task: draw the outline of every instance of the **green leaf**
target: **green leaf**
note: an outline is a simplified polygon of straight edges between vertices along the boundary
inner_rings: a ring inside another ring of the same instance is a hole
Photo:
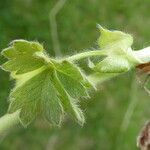
[[[26,126],[40,114],[43,113],[46,118],[50,123],[58,125],[61,123],[61,119],[63,115],[63,110],[61,104],[61,103],[58,97],[57,92],[54,87],[51,81],[51,76],[52,72],[48,69],[43,71],[37,75],[34,76],[30,79],[20,86],[19,86],[12,91],[10,95],[10,102],[9,113],[11,113],[16,111],[21,108],[20,119],[24,126]]]
[[[65,60],[61,62],[59,62],[53,61],[53,63],[55,67],[56,70],[61,73],[68,76],[69,77],[74,80],[74,83],[76,80],[76,83],[80,82],[84,86],[88,88],[91,88],[93,85],[92,84],[87,78],[80,68],[76,65],[66,60]]]
[[[44,115],[48,121],[55,125],[56,123],[56,125],[60,125],[61,122],[63,118],[63,108],[61,103],[61,99],[60,101],[58,93],[57,88],[56,90],[52,82],[52,80],[53,80],[51,76],[52,73],[49,73],[45,79],[44,83],[44,87],[46,87],[42,89],[42,99]]]
[[[14,72],[17,74],[28,73],[26,72],[32,71],[39,68],[43,66],[45,61],[42,57],[37,57],[39,56],[35,54],[43,51],[43,46],[36,42],[30,42],[23,40],[17,40],[12,42],[10,47],[7,48],[2,51],[2,55],[3,55],[8,58],[8,61],[2,65],[2,68],[7,71]]]
[[[84,97],[88,97],[88,94],[87,89],[82,83],[82,82],[77,81],[71,78],[71,77],[61,73],[57,72],[57,75],[62,84],[64,88],[68,93],[71,97],[75,98],[79,99],[77,98]]]
[[[104,59],[104,60],[100,62],[94,67],[95,71],[103,73],[120,73],[128,71],[130,68],[131,67],[127,59],[120,57],[110,56]]]
[[[81,110],[78,105],[78,100],[71,97],[67,92],[63,86],[57,75],[57,73],[56,71],[53,77],[53,82],[60,95],[60,97],[63,107],[65,111],[66,112],[70,115],[81,125],[83,125],[85,121],[84,115],[83,114]]]
[[[16,80],[16,84],[10,95],[9,99],[10,103],[8,111],[10,114],[20,109],[20,120],[23,125],[26,126],[32,122],[38,116],[43,115],[45,119],[53,125],[60,125],[65,113],[69,114],[73,118],[81,125],[85,122],[84,116],[81,110],[78,105],[80,97],[89,97],[88,92],[88,88],[92,86],[90,82],[87,79],[85,75],[78,66],[72,63],[65,60],[63,61],[55,60],[48,57],[43,48],[43,46],[36,42],[30,42],[23,40],[17,40],[13,41],[10,47],[3,50],[1,54],[9,60],[2,66],[4,70],[11,72],[11,76]]]
[[[101,49],[102,48],[114,48],[119,47],[117,48],[125,49],[125,50],[129,48],[129,46],[130,48],[133,42],[133,40],[132,36],[123,32],[114,30],[115,31],[111,31],[104,28],[99,25],[98,27],[99,27],[101,35],[99,39],[98,38],[98,43]]]
[[[74,64],[68,61],[64,60],[65,61],[59,62],[53,61],[54,64],[56,68],[56,70],[62,73],[67,75],[68,76],[69,76],[75,80],[77,81],[80,80],[84,80],[84,78],[83,78],[81,70]]]
[[[55,62],[53,62],[55,66],[57,71],[57,75],[63,86],[70,96],[74,98],[84,97],[88,97],[88,95],[87,88],[92,87],[92,84],[88,81],[86,77],[83,73],[80,68],[79,68],[74,64],[65,60],[66,61],[59,62],[61,63]]]

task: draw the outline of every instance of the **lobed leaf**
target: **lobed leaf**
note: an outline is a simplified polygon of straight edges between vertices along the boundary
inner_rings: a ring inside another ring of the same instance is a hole
[[[4,55],[7,59],[8,57],[8,61],[2,65],[2,68],[7,71],[14,72],[17,74],[21,74],[26,73],[30,71],[32,71],[41,67],[44,65],[44,59],[40,57],[37,57],[39,56],[35,54],[38,52],[42,52],[43,50],[43,46],[36,42],[30,42],[23,40],[17,40],[12,42],[10,47],[7,48],[2,51],[2,55]]]
[[[79,97],[88,97],[88,88],[91,87],[91,83],[87,80],[84,74],[78,66],[72,63],[65,60],[64,61],[60,61],[49,58],[44,51],[43,46],[36,42],[30,42],[23,40],[18,40],[11,43],[10,47],[3,50],[2,53],[8,60],[7,62],[2,65],[2,68],[7,71],[11,72],[11,76],[16,80],[16,85],[10,94],[9,99],[10,103],[8,111],[10,114],[20,109],[20,119],[21,123],[25,126],[29,125],[37,116],[43,114],[44,118],[53,125],[60,125],[65,113],[70,114],[70,116],[74,118],[78,123],[82,125],[85,121],[84,116],[79,106]]]

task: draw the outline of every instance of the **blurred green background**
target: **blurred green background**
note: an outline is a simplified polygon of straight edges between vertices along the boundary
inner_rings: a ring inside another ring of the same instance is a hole
[[[82,128],[72,120],[67,117],[61,128],[53,128],[39,118],[26,129],[20,126],[12,130],[0,143],[0,150],[121,150],[137,150],[136,145],[136,139],[140,129],[146,120],[150,119],[150,96],[141,88],[136,79],[135,70],[106,82],[99,86],[99,90],[96,92],[91,92],[91,99],[87,100],[82,99],[81,101],[84,112],[86,116],[86,123]],[[138,49],[148,46],[150,41],[150,0],[66,0],[65,4],[56,17],[58,30],[58,34],[62,55],[70,55],[94,46],[99,35],[96,25],[98,23],[110,29],[115,29],[127,32],[133,35],[135,40],[134,43],[133,48]],[[15,39],[37,40],[44,44],[45,48],[53,57],[55,53],[54,46],[52,40],[52,29],[50,25],[50,12],[57,2],[56,0],[0,0],[0,49],[7,47],[9,42]],[[9,94],[9,92],[14,83],[9,80],[9,74],[1,70],[0,71],[0,114],[1,116],[6,113],[8,105],[7,99]]]

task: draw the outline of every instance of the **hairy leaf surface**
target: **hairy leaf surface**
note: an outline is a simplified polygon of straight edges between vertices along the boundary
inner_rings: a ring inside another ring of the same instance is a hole
[[[10,104],[8,112],[12,113],[20,109],[20,120],[23,125],[26,126],[32,122],[38,115],[43,115],[45,119],[53,125],[60,125],[65,113],[68,114],[75,119],[78,123],[82,125],[85,121],[84,116],[79,106],[79,97],[88,97],[88,88],[91,87],[91,83],[87,79],[84,74],[78,66],[68,61],[64,60],[61,61],[52,59],[48,57],[43,48],[43,46],[36,42],[30,42],[23,40],[17,40],[12,43],[10,47],[3,50],[2,53],[8,60],[7,62],[2,65],[2,68],[7,71],[11,72],[11,76],[16,80],[16,85],[12,91],[9,98]]]
[[[47,120],[53,124],[59,125],[60,124],[63,113],[63,109],[62,108],[61,103],[58,97],[57,92],[54,87],[52,83],[50,78],[52,73],[47,69],[35,76],[30,79],[26,82],[20,86],[16,88],[11,92],[10,97],[10,106],[8,111],[11,113],[18,110],[19,109],[21,109],[20,117],[21,121],[24,125],[28,125],[31,121],[35,119],[37,115],[43,113]]]
[[[37,56],[36,53],[44,51],[43,50],[43,46],[36,42],[30,42],[23,40],[15,40],[17,41],[13,41],[10,47],[7,48],[2,51],[2,55],[3,55],[8,58],[8,61],[2,65],[2,68],[7,71],[14,72],[17,74],[21,74],[26,73],[30,71],[32,71],[41,67],[44,65],[44,59]]]
[[[114,30],[112,31],[106,29],[100,26],[99,27],[101,35],[98,40],[98,45],[99,43],[100,48],[115,48],[119,47],[119,48],[127,50],[126,49],[130,47],[131,47],[131,46],[133,42],[133,37],[130,35],[123,32]]]

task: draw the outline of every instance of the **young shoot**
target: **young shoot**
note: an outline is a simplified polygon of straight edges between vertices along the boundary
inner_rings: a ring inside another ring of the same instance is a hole
[[[100,33],[101,35],[97,42],[100,48],[95,50],[82,52],[71,56],[60,59],[55,59],[50,57],[46,52],[41,44],[37,42],[28,41],[24,40],[16,40],[12,42],[8,48],[4,49],[1,53],[7,60],[1,67],[4,71],[10,72],[10,76],[15,80],[15,86],[11,91],[9,97],[9,106],[7,114],[0,118],[0,134],[1,134],[10,128],[20,122],[25,128],[34,120],[39,116],[43,116],[51,125],[56,126],[60,126],[65,115],[68,115],[81,125],[85,123],[84,115],[79,105],[81,96],[86,98],[90,97],[88,93],[91,88],[95,89],[97,84],[113,77],[117,76],[130,70],[140,64],[146,63],[150,61],[150,48],[146,48],[142,50],[136,51],[132,50],[133,39],[131,35],[124,33],[120,31],[110,31],[106,29],[99,26]],[[91,61],[87,66],[92,70],[90,74],[85,73],[77,64],[78,60],[97,57],[99,57],[99,61],[95,63]]]

